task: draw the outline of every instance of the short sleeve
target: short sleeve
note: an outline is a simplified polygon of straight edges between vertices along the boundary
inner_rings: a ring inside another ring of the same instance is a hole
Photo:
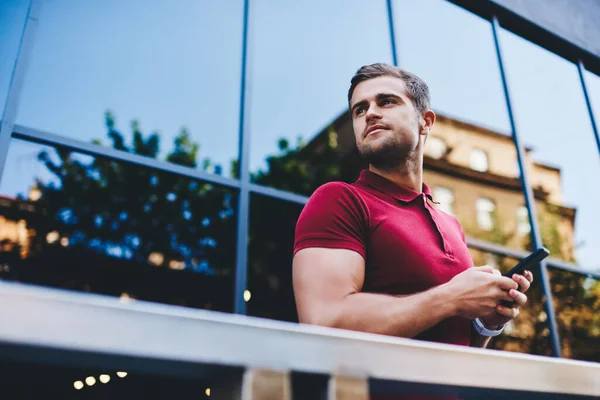
[[[303,248],[317,247],[347,249],[358,252],[366,260],[366,241],[368,229],[368,213],[364,202],[355,189],[348,184],[340,182],[331,182],[322,186],[315,191],[303,209],[298,219],[295,232],[294,254]]]

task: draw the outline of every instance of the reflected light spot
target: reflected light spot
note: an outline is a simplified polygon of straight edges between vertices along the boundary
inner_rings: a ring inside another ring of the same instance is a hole
[[[46,239],[49,244],[51,244],[57,241],[59,237],[59,233],[56,231],[52,231],[47,234]]]
[[[246,303],[247,302],[251,299],[251,292],[249,290],[245,290],[243,296],[243,297]]]
[[[89,386],[93,386],[96,382],[96,379],[92,376],[90,376],[85,379],[85,383]]]
[[[160,266],[163,262],[164,260],[164,256],[162,253],[156,252],[152,252],[148,257],[148,259],[149,263],[156,266]]]
[[[175,270],[182,270],[185,268],[185,264],[183,261],[171,260],[169,263],[169,268]]]
[[[106,374],[101,374],[99,378],[100,382],[104,384],[108,383],[110,380],[110,376]]]
[[[127,372],[120,372],[122,371],[116,373],[118,377],[123,378],[127,376]]]
[[[67,237],[63,237],[62,239],[61,237],[60,243],[63,247],[67,247],[69,243],[69,239]]]
[[[41,191],[36,187],[34,186],[30,189],[29,194],[29,200],[34,201],[36,201],[40,199],[41,197]]]
[[[128,293],[127,292],[123,292],[120,297],[119,300],[119,301],[123,303],[127,303],[133,301],[134,299],[130,297]]]
[[[81,390],[84,386],[83,382],[81,381],[75,381],[73,385],[76,390]]]
[[[210,387],[209,389],[208,387],[205,391],[206,396],[209,396],[210,398],[211,391]]]

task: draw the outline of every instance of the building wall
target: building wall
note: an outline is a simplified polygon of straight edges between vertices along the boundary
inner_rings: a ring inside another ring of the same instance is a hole
[[[486,152],[488,156],[489,172],[500,175],[510,177],[518,177],[518,169],[516,151],[512,139],[508,136],[502,137],[498,134],[484,133],[485,130],[464,124],[461,124],[447,117],[439,116],[434,126],[430,135],[439,137],[446,141],[447,145],[453,148],[452,152],[448,155],[448,159],[451,163],[465,167],[470,168],[470,156],[473,149],[480,149]]]

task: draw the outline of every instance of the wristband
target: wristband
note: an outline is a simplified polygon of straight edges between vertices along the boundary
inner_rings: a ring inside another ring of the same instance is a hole
[[[472,322],[472,324],[477,333],[483,336],[494,337],[492,336],[497,336],[501,334],[505,326],[506,325],[502,325],[498,330],[491,330],[486,328],[479,318],[475,318]]]

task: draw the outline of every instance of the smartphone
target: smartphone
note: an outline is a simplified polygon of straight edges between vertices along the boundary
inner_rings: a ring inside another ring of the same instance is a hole
[[[537,263],[538,263],[547,257],[550,253],[545,247],[541,247],[522,260],[514,267],[504,274],[505,277],[512,277],[513,274],[522,274],[524,270],[528,269],[530,270],[535,267]]]

